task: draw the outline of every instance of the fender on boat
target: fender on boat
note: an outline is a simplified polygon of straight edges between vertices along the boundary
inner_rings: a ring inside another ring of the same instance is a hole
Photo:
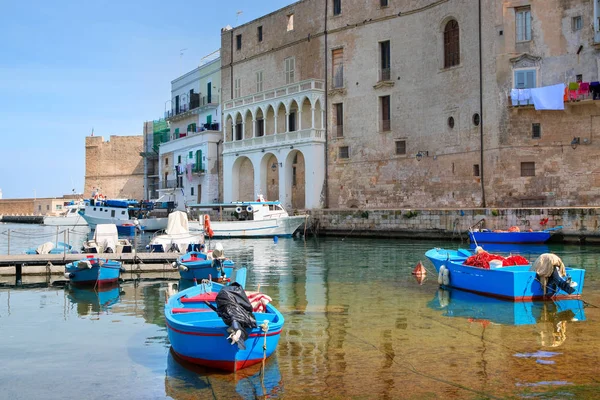
[[[450,277],[449,275],[450,273],[448,268],[445,268],[442,274],[442,282],[444,286],[449,286],[450,284]]]
[[[440,266],[438,276],[438,284],[441,285],[443,284],[443,273],[446,269],[445,265],[441,265],[443,266]]]

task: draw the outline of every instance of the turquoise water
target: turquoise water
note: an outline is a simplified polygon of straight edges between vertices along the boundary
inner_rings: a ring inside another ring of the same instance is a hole
[[[100,293],[64,288],[57,283],[44,287],[45,277],[40,277],[41,288],[0,288],[0,335],[2,346],[0,369],[0,397],[10,399],[94,399],[301,398],[412,399],[435,398],[465,399],[534,397],[539,398],[593,398],[597,396],[600,359],[598,340],[600,322],[600,249],[595,247],[559,246],[526,249],[523,254],[534,258],[537,252],[556,251],[566,264],[586,267],[583,302],[530,304],[489,302],[457,292],[440,291],[432,267],[422,254],[431,247],[458,247],[461,243],[375,239],[331,238],[300,240],[222,240],[227,256],[248,268],[248,289],[266,292],[287,318],[276,355],[263,366],[256,366],[234,375],[208,371],[179,362],[170,354],[163,313],[165,294],[178,282],[174,280],[134,280]],[[420,285],[410,273],[420,259],[431,272]]]

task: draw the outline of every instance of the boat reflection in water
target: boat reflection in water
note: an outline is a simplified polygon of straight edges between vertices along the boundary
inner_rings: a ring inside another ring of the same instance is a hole
[[[108,311],[111,307],[120,301],[121,291],[118,282],[114,282],[116,283],[105,286],[101,286],[94,288],[86,288],[71,286],[65,289],[69,300],[77,306],[77,311],[78,315],[83,316],[91,314],[97,314]]]
[[[283,386],[277,358],[275,355],[259,364],[240,370],[235,373],[230,373],[204,368],[195,364],[189,363],[177,357],[173,352],[169,350],[168,354],[165,381],[165,389],[166,395],[176,399],[203,398],[239,398],[248,399],[278,397],[283,397]]]
[[[428,304],[428,308],[443,311],[442,316],[464,318],[472,322],[479,322],[484,325],[492,323],[506,325],[527,325],[538,324],[541,329],[540,333],[542,346],[559,347],[566,339],[566,322],[585,321],[584,301],[577,299],[568,299],[541,301],[516,302],[503,300],[454,289],[444,289],[440,288],[433,299]]]

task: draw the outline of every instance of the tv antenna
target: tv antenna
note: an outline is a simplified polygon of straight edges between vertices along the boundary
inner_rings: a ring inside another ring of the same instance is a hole
[[[236,27],[238,24],[238,19],[241,14],[243,14],[243,11],[242,10],[238,10],[236,13]]]

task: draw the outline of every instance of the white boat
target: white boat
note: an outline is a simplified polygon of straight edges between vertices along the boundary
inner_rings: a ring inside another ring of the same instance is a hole
[[[84,211],[86,204],[83,200],[78,202],[73,202],[65,207],[65,209],[60,215],[56,216],[51,216],[49,215],[44,217],[43,222],[44,225],[57,226],[87,226],[88,224],[79,211]]]
[[[94,238],[83,243],[82,252],[85,253],[132,253],[132,246],[128,239],[119,239],[118,236],[117,226],[114,224],[100,224],[95,227]]]
[[[219,211],[219,217],[211,220],[208,215],[200,216],[199,221],[189,221],[190,231],[201,230],[210,236],[222,238],[233,237],[291,237],[294,233],[307,219],[307,215],[290,216],[279,201],[266,201],[259,195],[259,201],[207,204],[197,204],[187,205],[192,209],[211,209]],[[234,220],[225,220],[225,217],[232,217]],[[213,236],[207,231],[210,226]],[[208,217],[208,225],[205,223]]]
[[[201,248],[204,244],[204,234],[201,232],[190,233],[187,213],[180,211],[174,211],[168,215],[168,225],[166,231],[157,231],[147,247],[152,252],[180,252],[201,251]]]
[[[168,214],[173,211],[178,210],[182,210],[186,207],[182,203],[177,201],[177,197],[176,190],[182,189],[169,189],[165,190],[161,190],[161,195],[158,200],[148,202],[129,199],[94,199],[86,206],[83,216],[92,230],[99,224],[114,224],[120,227],[127,227],[136,226],[145,231],[156,231],[166,229],[168,224]]]

